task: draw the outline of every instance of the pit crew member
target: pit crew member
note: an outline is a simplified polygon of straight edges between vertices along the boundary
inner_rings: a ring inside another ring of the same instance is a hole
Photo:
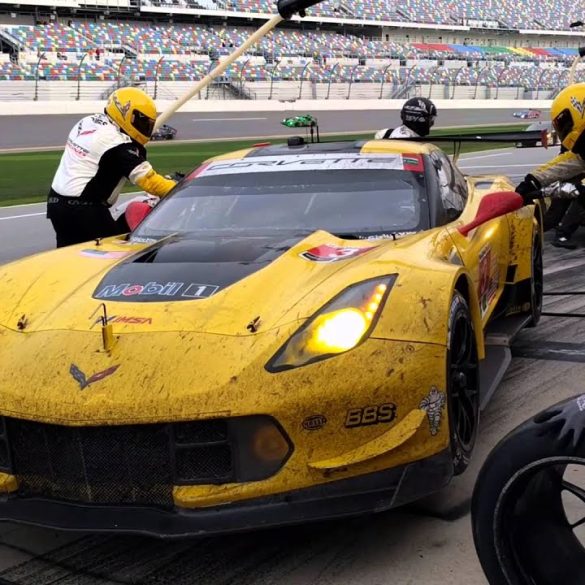
[[[115,204],[127,178],[147,193],[157,197],[165,197],[177,183],[158,174],[147,160],[145,145],[151,138],[157,114],[154,101],[140,89],[128,87],[113,91],[103,112],[82,118],[71,130],[58,168],[55,174],[48,197],[47,216],[51,221],[56,233],[57,247],[72,245],[94,239],[120,234],[128,230],[123,217],[115,221],[109,208]]]
[[[423,137],[428,135],[437,115],[437,111],[436,107],[432,101],[424,97],[408,99],[403,106],[401,112],[402,125],[394,129],[388,128],[379,130],[375,135],[375,139],[396,138],[412,138]]]
[[[571,85],[560,92],[551,105],[551,119],[562,145],[561,153],[550,161],[538,167],[526,176],[522,182],[516,187],[516,191],[524,198],[525,204],[530,204],[535,198],[542,197],[542,189],[557,181],[567,182],[585,172],[585,83]],[[555,240],[555,244],[565,247],[572,247],[570,240],[576,224],[572,221],[572,228],[566,233],[558,231]]]

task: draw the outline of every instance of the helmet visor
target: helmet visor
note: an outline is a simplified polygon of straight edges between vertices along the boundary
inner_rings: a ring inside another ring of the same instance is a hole
[[[147,137],[150,138],[152,134],[155,122],[154,119],[147,116],[141,112],[135,109],[132,115],[132,125],[138,132]]]
[[[564,109],[554,118],[553,123],[555,129],[561,142],[562,142],[573,129],[574,127],[573,119],[571,113],[569,109]]]

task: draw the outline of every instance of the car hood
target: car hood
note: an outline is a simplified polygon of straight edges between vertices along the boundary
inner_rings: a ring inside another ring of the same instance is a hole
[[[354,241],[342,240],[324,231],[317,231],[307,237],[290,235],[249,237],[171,238],[151,244],[133,244],[114,238],[103,241],[100,245],[84,244],[38,255],[0,268],[0,326],[25,332],[55,330],[96,331],[105,317],[119,332],[148,331],[190,331],[234,335],[247,335],[252,321],[260,319],[264,330],[282,323],[309,317],[310,313],[289,314],[297,303],[326,280],[336,277],[325,293],[330,298],[351,283],[352,275],[342,276],[344,270],[356,263],[365,262],[394,246],[421,236],[411,236],[402,240]],[[303,311],[309,311],[306,302]]]

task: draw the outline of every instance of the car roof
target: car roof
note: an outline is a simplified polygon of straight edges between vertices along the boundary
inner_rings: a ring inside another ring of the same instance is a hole
[[[428,143],[385,139],[382,140],[348,141],[311,143],[294,146],[286,144],[279,144],[255,147],[229,152],[212,158],[205,162],[209,162],[238,159],[259,156],[295,156],[301,154],[340,153],[368,154],[375,153],[402,154],[427,154],[439,150],[435,145]]]

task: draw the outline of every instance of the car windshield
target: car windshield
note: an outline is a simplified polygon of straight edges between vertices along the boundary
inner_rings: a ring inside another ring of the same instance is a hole
[[[323,156],[256,157],[245,159],[220,161],[201,167],[167,200],[163,200],[132,235],[132,239],[158,238],[173,234],[224,234],[253,235],[273,231],[311,232],[320,229],[349,238],[417,231],[428,228],[429,218],[424,175],[423,157],[419,155],[371,155],[367,156],[343,153]]]
[[[551,122],[541,121],[529,125],[526,129],[526,131],[542,130],[547,129],[545,130],[550,130],[551,128]]]

